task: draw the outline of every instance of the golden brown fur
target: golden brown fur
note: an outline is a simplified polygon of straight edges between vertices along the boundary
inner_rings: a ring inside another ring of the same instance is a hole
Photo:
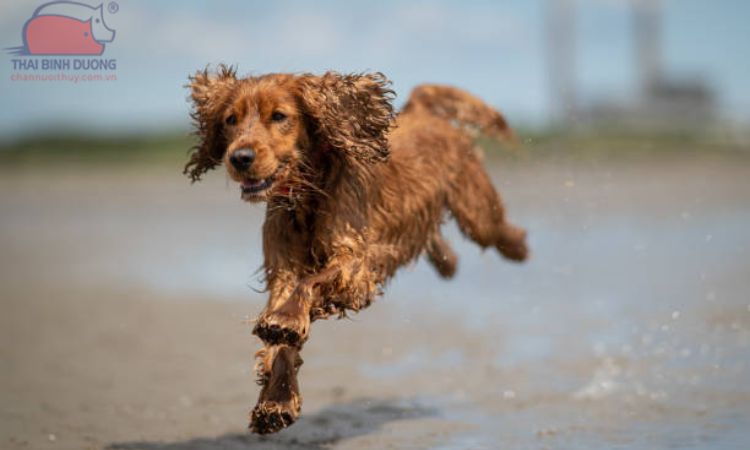
[[[507,222],[502,203],[474,150],[473,131],[500,138],[510,138],[511,132],[501,114],[467,92],[447,86],[423,85],[416,88],[400,114],[395,117],[391,104],[393,94],[383,74],[273,74],[239,79],[233,70],[222,65],[216,73],[201,71],[190,79],[198,144],[184,170],[195,182],[206,171],[224,162],[230,177],[240,183],[243,200],[268,202],[263,230],[264,270],[269,299],[253,330],[266,344],[257,355],[259,381],[263,387],[257,405],[251,414],[251,430],[260,433],[275,432],[297,420],[302,402],[295,377],[302,362],[299,356],[313,320],[346,314],[367,307],[398,268],[425,254],[441,276],[448,278],[455,274],[457,258],[439,231],[447,212],[453,215],[463,233],[484,248],[493,247],[512,260],[520,261],[528,257],[524,231]]]

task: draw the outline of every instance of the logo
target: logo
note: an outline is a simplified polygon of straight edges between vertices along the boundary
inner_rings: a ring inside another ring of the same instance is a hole
[[[58,0],[43,4],[34,10],[31,16],[23,25],[21,34],[23,45],[5,49],[14,56],[11,60],[14,71],[11,75],[11,81],[69,81],[75,83],[89,81],[115,81],[117,64],[116,59],[99,57],[105,52],[106,46],[114,41],[116,32],[106,24],[104,15],[105,4],[101,3],[95,6],[73,1]],[[119,5],[113,0],[106,5],[106,10],[110,15],[119,12]]]
[[[103,4],[94,7],[81,3],[66,1],[54,1],[38,7],[34,12],[31,18],[27,20],[23,28],[23,46],[9,49],[10,53],[17,55],[70,55],[74,56],[89,55],[101,55],[104,51],[106,44],[113,41],[115,37],[115,31],[106,25],[103,14]],[[109,7],[110,11],[116,8],[117,3],[112,2]]]

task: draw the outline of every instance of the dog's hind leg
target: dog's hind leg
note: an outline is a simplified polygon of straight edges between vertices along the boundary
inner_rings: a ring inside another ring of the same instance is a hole
[[[429,261],[437,271],[441,277],[448,279],[455,275],[457,263],[457,257],[447,241],[444,238],[438,228],[434,233],[428,242],[426,248],[427,257]]]
[[[302,398],[298,388],[297,375],[298,371],[303,362],[299,355],[299,349],[284,345],[267,346],[256,354],[256,371],[258,375],[258,382],[262,387],[257,404],[250,414],[250,421],[249,428],[254,432],[260,434],[268,434],[277,432],[293,424],[299,416],[301,410]]]
[[[505,257],[514,261],[524,261],[528,255],[528,249],[526,243],[526,231],[511,224],[507,221],[501,198],[494,188],[487,174],[474,154],[467,151],[464,161],[464,166],[448,192],[448,206],[463,233],[483,248],[494,247]]]

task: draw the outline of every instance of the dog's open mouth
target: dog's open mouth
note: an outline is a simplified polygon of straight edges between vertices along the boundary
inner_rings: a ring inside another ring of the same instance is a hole
[[[264,191],[268,189],[273,183],[274,178],[275,174],[270,177],[263,179],[258,180],[256,179],[245,179],[241,184],[241,189],[243,194],[256,194]]]
[[[274,184],[275,180],[287,164],[282,163],[271,176],[262,179],[246,177],[240,184],[242,198],[246,200],[261,200],[265,198],[267,193]]]

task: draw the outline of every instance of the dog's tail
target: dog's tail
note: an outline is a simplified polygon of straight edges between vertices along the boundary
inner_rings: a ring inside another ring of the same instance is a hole
[[[407,102],[402,109],[402,113],[407,114],[418,112],[425,112],[457,124],[462,127],[476,130],[488,136],[498,139],[515,143],[514,133],[501,113],[475,96],[463,90],[451,86],[431,84],[422,84],[414,88]]]

